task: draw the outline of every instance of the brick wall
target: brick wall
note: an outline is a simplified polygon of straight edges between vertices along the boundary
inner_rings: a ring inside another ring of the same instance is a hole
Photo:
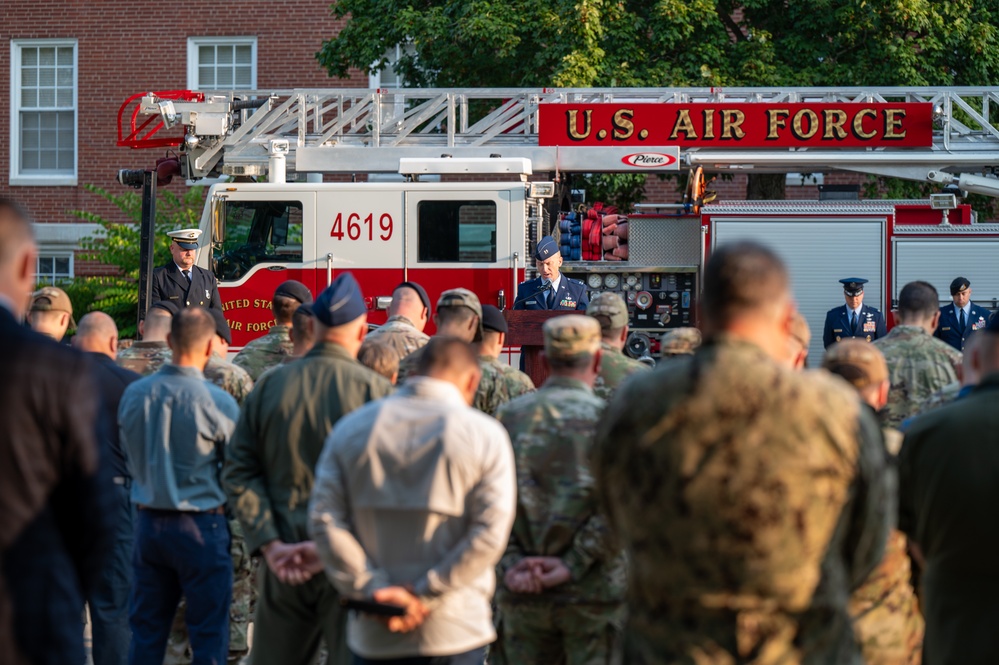
[[[137,151],[116,147],[116,118],[119,105],[128,95],[149,90],[183,89],[187,87],[187,38],[201,36],[255,36],[257,40],[257,88],[334,87],[368,87],[367,75],[355,71],[348,80],[330,79],[314,58],[323,40],[336,34],[343,25],[329,15],[329,0],[245,0],[239,3],[210,3],[193,1],[128,3],[93,0],[71,2],[48,0],[7,0],[4,4],[4,44],[0,51],[0,98],[10,99],[10,40],[38,38],[77,38],[78,88],[78,170],[77,187],[9,186],[9,150],[0,150],[0,196],[12,197],[26,206],[40,222],[79,221],[67,211],[81,208],[115,220],[123,218],[116,208],[82,189],[83,184],[92,184],[119,192],[124,190],[113,180],[118,169],[151,167],[161,150]],[[0,136],[6,146],[10,132],[10,112],[0,111]],[[182,183],[170,186],[180,192],[186,185]],[[77,261],[78,275],[86,267]]]
[[[685,181],[680,179],[663,180],[651,174],[646,182],[645,195],[647,202],[662,203],[673,203],[682,200],[683,192],[680,188]],[[713,175],[717,176],[708,188],[718,193],[717,200],[746,200],[748,176],[739,173],[730,179],[725,179],[719,174],[705,174],[708,179]],[[846,172],[832,172],[824,175],[824,184],[842,184],[861,185],[861,197],[863,197],[863,183],[867,180],[865,175]],[[789,200],[818,200],[819,194],[817,186],[813,185],[800,186],[788,184],[785,197]]]

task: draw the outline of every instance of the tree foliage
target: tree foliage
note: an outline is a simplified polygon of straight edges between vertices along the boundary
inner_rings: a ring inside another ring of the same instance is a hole
[[[86,210],[71,211],[75,217],[101,227],[98,232],[81,240],[80,260],[99,263],[112,269],[113,275],[80,276],[59,284],[71,298],[77,318],[90,311],[102,311],[115,318],[121,338],[133,338],[137,336],[138,289],[140,265],[141,229],[141,195],[131,191],[118,195],[92,185],[84,185],[85,189],[115,205],[127,221],[111,220]],[[169,241],[165,235],[166,231],[181,228],[198,227],[204,200],[203,187],[186,188],[181,195],[168,190],[159,190],[157,198],[155,245],[153,265],[163,265],[170,260]]]
[[[390,64],[385,53],[402,43],[412,46],[394,68],[412,86],[460,87],[831,86],[986,86],[999,81],[999,3],[991,0],[609,0],[340,0],[331,7],[335,18],[351,18],[339,34],[323,44],[316,57],[331,75],[344,77],[352,67],[375,73]]]

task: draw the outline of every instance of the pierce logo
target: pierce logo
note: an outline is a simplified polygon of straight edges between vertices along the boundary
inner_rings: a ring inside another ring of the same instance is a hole
[[[648,168],[665,167],[677,161],[675,156],[661,153],[635,153],[624,156],[621,161],[628,165],[641,168]]]

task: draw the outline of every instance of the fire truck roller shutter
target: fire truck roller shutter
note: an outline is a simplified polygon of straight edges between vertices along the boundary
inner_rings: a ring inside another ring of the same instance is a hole
[[[971,237],[947,239],[937,238],[908,238],[896,236],[894,273],[892,297],[896,299],[902,287],[910,281],[919,280],[927,281],[937,289],[943,307],[951,302],[949,286],[954,277],[963,276],[970,280],[972,292],[971,299],[973,303],[995,311],[999,296],[999,237]],[[993,233],[999,233],[999,225],[993,225]]]
[[[808,322],[812,333],[808,363],[810,367],[818,367],[824,352],[822,336],[826,313],[831,309],[845,304],[842,286],[838,281],[844,275],[857,275],[870,280],[865,286],[864,304],[884,311],[883,294],[884,219],[857,220],[800,218],[772,219],[738,219],[715,217],[713,221],[712,246],[739,240],[755,240],[773,248],[785,262],[790,272],[793,293],[799,309]]]

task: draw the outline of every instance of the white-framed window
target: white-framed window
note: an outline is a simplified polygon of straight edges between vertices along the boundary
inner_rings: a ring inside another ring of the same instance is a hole
[[[78,96],[77,39],[26,39],[11,41],[11,90],[10,171],[9,184],[16,185],[64,186],[77,184],[77,116]]]
[[[395,89],[407,87],[406,83],[401,75],[396,72],[394,65],[405,55],[411,55],[415,54],[415,47],[409,43],[396,45],[387,50],[383,57],[389,62],[385,68],[375,73],[369,75],[369,88],[374,89]]]
[[[72,252],[51,252],[40,249],[36,265],[36,280],[39,285],[54,284],[62,280],[74,277],[74,256]]]
[[[189,37],[187,50],[188,88],[192,90],[251,90],[257,87],[257,37]]]

